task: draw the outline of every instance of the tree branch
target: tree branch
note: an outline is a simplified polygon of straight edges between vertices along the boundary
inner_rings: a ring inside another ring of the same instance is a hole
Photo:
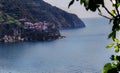
[[[110,12],[107,8],[108,7],[104,6],[103,7],[108,13],[109,14],[115,18],[116,17],[112,14]]]
[[[112,19],[113,21],[113,19],[107,16],[103,15],[100,9],[98,8],[99,13],[98,14],[103,17],[108,19]]]
[[[98,13],[99,15],[105,18],[112,20],[115,20],[111,18],[104,15],[100,13]]]
[[[115,8],[119,17],[120,17],[119,11],[117,5],[118,1],[116,0]]]

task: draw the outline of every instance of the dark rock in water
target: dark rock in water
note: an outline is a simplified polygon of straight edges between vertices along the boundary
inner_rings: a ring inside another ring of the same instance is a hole
[[[70,13],[68,13],[56,7],[52,6],[51,5],[47,3],[42,0],[0,0],[0,9],[4,12],[13,17],[16,19],[26,18],[27,19],[32,22],[45,21],[46,21],[56,24],[57,28],[64,28],[64,29],[68,28],[72,28],[85,27],[84,23],[75,15]]]

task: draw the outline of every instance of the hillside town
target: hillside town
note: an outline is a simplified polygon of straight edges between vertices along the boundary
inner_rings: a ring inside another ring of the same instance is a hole
[[[5,43],[12,42],[27,41],[48,41],[57,39],[61,38],[61,37],[60,33],[58,29],[55,25],[55,24],[45,21],[41,22],[37,22],[33,23],[28,21],[25,19],[20,19],[18,20],[19,24],[13,24],[15,23],[9,24],[1,24],[0,27],[1,25],[1,30],[2,34],[0,34],[0,41],[3,42],[7,42]]]
[[[52,29],[56,28],[55,24],[53,24],[49,22],[45,21],[41,22],[37,22],[33,23],[28,21],[25,20],[27,19],[19,19],[18,21],[23,25],[25,29],[35,29],[36,31],[36,29],[41,31],[45,31],[49,28],[50,29],[51,28]]]

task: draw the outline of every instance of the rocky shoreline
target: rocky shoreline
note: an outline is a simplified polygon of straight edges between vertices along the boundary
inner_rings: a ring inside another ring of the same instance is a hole
[[[0,38],[0,42],[7,43],[21,42],[30,41],[28,42],[32,41],[30,42],[41,41],[52,41],[57,39],[61,39],[65,37],[63,36],[57,36],[59,35],[55,36],[49,36],[43,37],[39,39],[34,38],[30,38],[24,37],[26,38],[19,36],[15,36],[5,35],[4,37]],[[39,37],[39,36],[38,35],[38,37]]]
[[[18,32],[16,33],[18,34],[10,34],[6,33],[5,35],[1,36],[0,37],[0,42],[8,43],[17,42],[30,41],[49,41],[59,39],[64,37],[62,36],[61,36],[59,31],[54,29],[55,30],[52,30],[49,32],[34,30],[23,29],[20,31],[24,31],[23,32],[14,31],[14,33]]]
[[[62,36],[61,36],[59,31],[57,30],[52,30],[49,32],[34,30],[27,30],[29,29],[25,30],[27,29],[22,29],[23,32],[20,33],[20,32],[17,33],[21,35],[14,34],[12,35],[6,34],[2,37],[0,38],[0,42],[9,43],[13,42],[17,42],[30,41],[49,41],[59,39],[64,37]]]

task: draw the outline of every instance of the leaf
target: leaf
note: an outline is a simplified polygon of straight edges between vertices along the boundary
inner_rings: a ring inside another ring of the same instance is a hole
[[[113,20],[114,19],[110,19],[109,22],[110,25],[111,23]]]
[[[118,60],[118,56],[114,55],[111,55],[110,59],[113,61],[115,61]],[[114,63],[114,62],[112,62],[112,66],[116,65]]]
[[[75,0],[73,0],[69,3],[68,8],[73,4]]]
[[[119,50],[118,46],[114,46],[116,54],[117,52],[118,54]]]
[[[113,62],[111,63],[109,63],[105,64],[103,69],[102,73],[118,73],[117,65]]]
[[[112,67],[111,63],[107,63],[106,65],[105,63],[102,73],[108,73],[108,70],[112,69]]]
[[[115,4],[112,4],[113,7],[115,7]]]
[[[119,7],[120,5],[120,3],[117,3],[117,7]]]
[[[113,22],[112,31],[118,31],[120,29],[119,26],[119,22],[120,22],[118,18],[119,17],[116,17]]]
[[[112,31],[108,36],[108,38],[112,38],[114,41],[114,39],[116,36],[116,31]]]
[[[113,47],[116,49],[120,49],[119,48],[117,45]]]
[[[106,48],[110,48],[113,47],[114,43],[112,43],[107,46],[106,47]]]
[[[114,42],[119,43],[119,39],[115,38],[114,41]]]
[[[113,16],[115,14],[115,10],[111,10],[110,12]]]
[[[80,0],[80,4],[86,3],[85,2],[85,0]]]
[[[113,60],[114,60],[114,55],[111,55],[110,59]]]
[[[117,60],[116,56],[114,56],[114,60]]]

